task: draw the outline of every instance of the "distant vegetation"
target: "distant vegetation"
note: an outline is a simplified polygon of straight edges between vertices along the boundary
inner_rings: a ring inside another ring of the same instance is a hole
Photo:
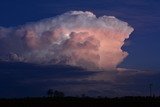
[[[53,89],[49,89],[47,92],[48,98],[63,98],[64,97],[64,93],[56,90],[54,92]]]
[[[127,107],[131,106],[144,107],[149,107],[154,106],[152,107],[159,106],[160,106],[160,97],[150,97],[148,96],[144,97],[140,96],[134,97],[130,96],[122,97],[111,98],[103,97],[100,96],[96,98],[86,96],[85,94],[81,94],[83,95],[80,97],[75,97],[67,96],[65,97],[64,93],[56,90],[54,91],[53,89],[49,89],[46,94],[48,95],[45,97],[30,97],[18,99],[0,99],[0,107],[63,107],[61,106],[68,107],[102,107],[100,106],[116,107],[127,106]]]

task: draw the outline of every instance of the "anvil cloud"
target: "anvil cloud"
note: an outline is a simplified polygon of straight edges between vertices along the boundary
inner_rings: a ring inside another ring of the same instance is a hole
[[[128,25],[128,23],[119,20],[113,16],[106,16],[96,17],[93,13],[86,11],[87,12],[77,11],[71,11],[52,18],[50,18],[31,23],[27,23],[27,24],[12,28],[8,28],[0,27],[0,55],[1,59],[5,59],[12,61],[19,61],[32,63],[47,64],[62,64],[74,66],[79,66],[87,69],[91,69],[95,70],[100,69],[111,70],[116,69],[117,65],[121,63],[125,57],[129,54],[121,49],[124,44],[125,39],[129,39],[129,36],[134,29]]]

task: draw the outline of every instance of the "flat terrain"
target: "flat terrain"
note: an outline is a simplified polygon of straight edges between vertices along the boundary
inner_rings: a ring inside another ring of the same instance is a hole
[[[71,97],[59,98],[47,98],[43,97],[45,98],[31,98],[13,99],[1,99],[0,102],[0,107],[63,107],[61,106],[66,107],[101,107],[103,106],[108,107],[113,107],[124,106],[128,107],[131,106],[144,107],[148,106],[147,107],[155,106],[160,107],[160,97],[141,97],[129,97],[115,98],[109,99],[111,98],[88,98],[90,97],[82,98]]]

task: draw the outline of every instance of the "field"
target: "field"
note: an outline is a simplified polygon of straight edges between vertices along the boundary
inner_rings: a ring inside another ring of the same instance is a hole
[[[82,98],[72,97],[56,98],[52,98],[42,97],[44,98],[38,97],[40,98],[30,98],[12,99],[1,99],[0,102],[0,107],[63,107],[83,107],[100,107],[104,106],[106,107],[110,107],[127,106],[125,107],[132,106],[143,107],[160,106],[160,97],[130,97],[112,98],[92,98],[88,97]]]

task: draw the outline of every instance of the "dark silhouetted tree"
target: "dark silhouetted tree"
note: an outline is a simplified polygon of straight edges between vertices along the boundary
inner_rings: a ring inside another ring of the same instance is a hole
[[[54,92],[54,97],[59,98],[63,98],[65,96],[64,93],[56,90]]]
[[[152,93],[152,89],[153,85],[154,84],[150,83],[149,86],[150,97],[153,97]]]
[[[84,98],[87,96],[84,94],[82,94],[81,97]]]
[[[54,91],[53,93],[53,89],[49,89],[47,92],[48,97],[53,97]]]

